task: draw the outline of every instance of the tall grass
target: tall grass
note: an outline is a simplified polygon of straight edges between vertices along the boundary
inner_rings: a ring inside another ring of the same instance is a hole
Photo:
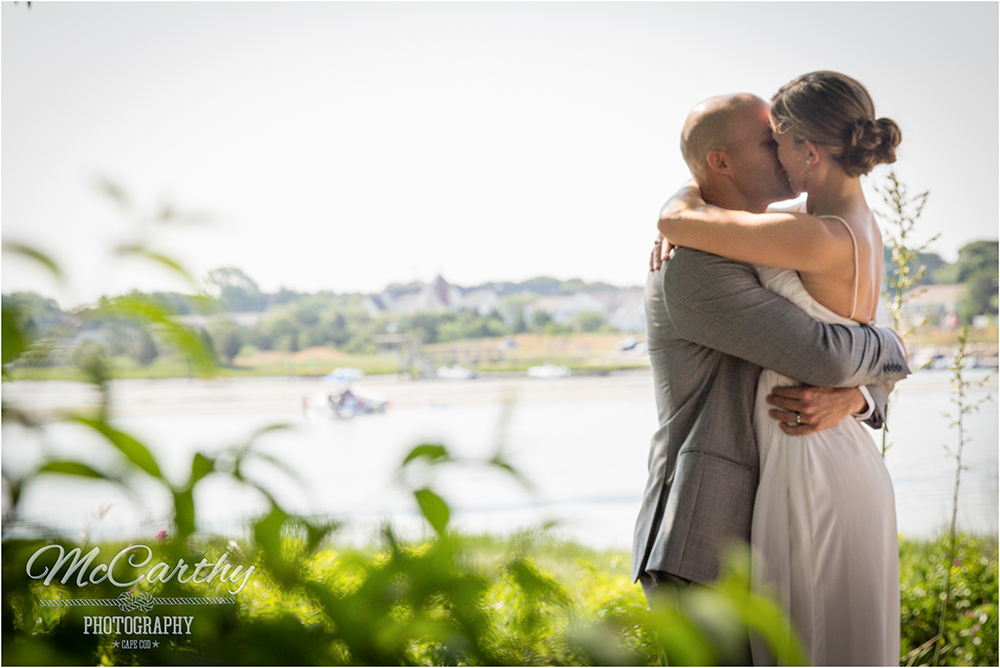
[[[904,340],[923,325],[922,321],[910,327],[902,327],[904,303],[918,295],[920,291],[914,289],[925,273],[925,266],[915,266],[919,256],[940,235],[935,235],[922,245],[914,247],[912,239],[914,229],[929,196],[928,190],[911,197],[905,184],[899,180],[894,170],[890,168],[887,172],[883,183],[874,187],[882,199],[885,208],[877,208],[875,213],[883,222],[883,230],[891,250],[891,256],[895,266],[883,282],[882,294],[894,328]],[[882,430],[881,452],[884,459],[891,446],[888,437],[888,429],[885,425]],[[886,411],[887,415],[896,395],[894,390],[887,401]]]

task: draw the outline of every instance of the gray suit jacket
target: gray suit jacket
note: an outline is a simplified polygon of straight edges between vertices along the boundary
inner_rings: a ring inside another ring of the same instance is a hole
[[[649,570],[662,571],[698,582],[710,582],[718,576],[720,551],[733,537],[749,542],[753,502],[758,480],[758,453],[753,430],[753,412],[757,381],[762,368],[772,369],[808,385],[834,387],[867,385],[877,405],[869,424],[877,429],[882,424],[887,396],[894,382],[910,373],[904,357],[891,332],[871,327],[818,323],[788,301],[761,286],[753,266],[691,249],[680,249],[658,271],[650,273],[646,288],[647,343],[651,361],[660,425],[651,442],[648,481],[634,534],[632,579]]]

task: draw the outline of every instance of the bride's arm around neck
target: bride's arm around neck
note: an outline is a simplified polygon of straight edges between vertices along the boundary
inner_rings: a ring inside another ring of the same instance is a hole
[[[834,266],[854,250],[849,234],[839,222],[818,218],[796,210],[758,214],[717,208],[704,203],[696,186],[687,184],[662,207],[657,230],[672,244],[696,249],[740,261],[811,272],[821,272]]]

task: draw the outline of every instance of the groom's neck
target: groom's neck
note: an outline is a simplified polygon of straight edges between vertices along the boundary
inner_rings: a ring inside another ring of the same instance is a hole
[[[772,201],[761,201],[754,198],[750,198],[734,188],[728,182],[701,185],[702,197],[707,204],[725,209],[746,211],[753,213],[764,213]]]

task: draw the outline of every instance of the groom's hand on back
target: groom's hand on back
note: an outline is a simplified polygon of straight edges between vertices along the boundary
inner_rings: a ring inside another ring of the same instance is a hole
[[[868,406],[866,399],[858,388],[830,388],[807,386],[778,386],[765,398],[766,402],[776,408],[769,410],[769,416],[781,423],[780,427],[783,432],[790,435],[803,435],[827,429],[846,417],[862,413]]]

